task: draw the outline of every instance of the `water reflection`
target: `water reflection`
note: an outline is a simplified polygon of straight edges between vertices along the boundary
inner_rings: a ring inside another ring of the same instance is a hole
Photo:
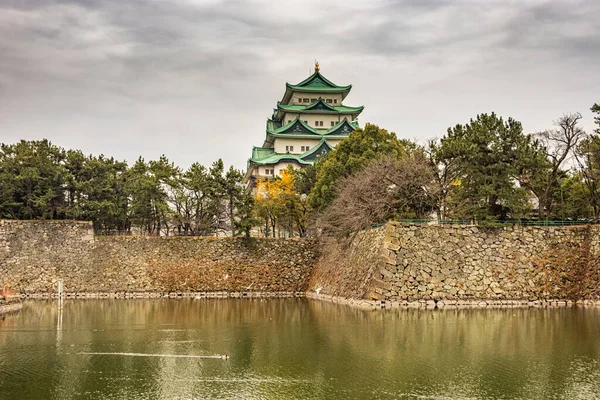
[[[54,302],[26,302],[23,312],[0,319],[0,398],[173,399],[209,398],[280,399],[307,398],[356,399],[370,398],[529,399],[600,398],[600,309],[502,310],[449,310],[433,311],[411,310],[368,311],[303,299],[238,300],[66,300],[61,308]],[[218,354],[231,354],[231,359],[160,357],[154,355],[214,356]],[[122,356],[122,352],[139,356]]]

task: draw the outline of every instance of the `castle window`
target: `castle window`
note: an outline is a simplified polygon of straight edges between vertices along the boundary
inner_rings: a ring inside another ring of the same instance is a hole
[[[337,99],[334,99],[333,101],[336,105],[337,103]]]
[[[311,98],[311,103],[313,103],[317,101],[317,99],[315,98]]]
[[[315,121],[315,126],[319,126],[319,121]]]
[[[322,126],[323,126],[323,121],[319,121],[319,125]]]
[[[294,147],[292,146],[286,146],[286,152],[292,152],[294,151]]]
[[[308,122],[306,120],[302,121],[306,124],[308,124]]]
[[[335,126],[335,121],[331,121],[331,127]]]
[[[332,99],[327,99],[326,102],[328,103],[332,103]]]
[[[303,102],[305,103],[309,103],[309,99],[307,98],[303,98]]]

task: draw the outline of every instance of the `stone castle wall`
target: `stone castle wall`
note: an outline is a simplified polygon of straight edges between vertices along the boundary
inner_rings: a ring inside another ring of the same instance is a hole
[[[373,300],[401,304],[417,302],[441,305],[467,301],[501,304],[505,301],[545,302],[549,300],[597,300],[600,296],[600,228],[595,226],[569,227],[532,227],[516,226],[496,228],[485,228],[474,226],[418,226],[390,222],[385,227],[359,233],[350,243],[331,242],[324,247],[323,254],[316,267],[309,288],[313,292],[317,290],[326,297]],[[341,273],[332,266],[339,265],[340,261],[351,266],[351,272]],[[358,290],[354,283],[363,282]]]
[[[92,225],[88,222],[66,221],[0,221],[0,288],[8,287],[25,295],[56,293],[57,279],[63,279],[65,292],[84,297],[96,293],[135,297],[143,293],[192,295],[251,296],[279,293],[286,296],[308,292],[321,298],[369,301],[373,304],[405,304],[414,303],[439,305],[469,302],[499,304],[514,301],[598,300],[600,296],[600,226],[554,228],[550,227],[525,227],[485,228],[473,226],[421,226],[389,223],[382,227],[357,233],[346,243],[331,241],[325,243],[317,260],[315,244],[310,240],[182,237],[94,236]]]
[[[14,221],[2,220],[0,224],[0,287],[7,286],[24,294],[43,293],[56,293],[57,279],[62,279],[65,292],[75,293],[98,292],[250,292],[287,293],[302,292],[306,290],[315,258],[313,243],[307,240],[285,239],[263,239],[183,237],[94,236],[91,223],[72,221]]]

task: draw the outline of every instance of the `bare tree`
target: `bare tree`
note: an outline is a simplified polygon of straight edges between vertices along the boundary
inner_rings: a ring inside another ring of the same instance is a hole
[[[564,114],[561,118],[554,122],[555,128],[538,134],[539,139],[546,152],[549,164],[543,173],[538,172],[537,176],[532,179],[527,186],[532,190],[538,199],[539,203],[539,218],[546,218],[552,208],[552,202],[553,192],[559,185],[559,178],[563,172],[561,168],[569,160],[577,146],[586,136],[585,131],[578,125],[579,121],[582,117],[581,113]]]
[[[319,220],[319,227],[330,236],[343,237],[349,234],[399,216],[405,216],[423,218],[434,209],[436,192],[433,173],[424,155],[411,155],[399,160],[391,157],[382,158],[371,161],[361,172],[341,180],[337,186],[335,199],[332,203],[324,212]]]

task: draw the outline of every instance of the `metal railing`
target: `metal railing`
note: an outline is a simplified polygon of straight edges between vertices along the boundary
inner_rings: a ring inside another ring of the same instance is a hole
[[[599,222],[594,220],[485,220],[481,221],[467,220],[442,220],[420,219],[401,219],[395,221],[401,223],[421,225],[462,225],[485,226],[508,226],[512,225],[533,226],[566,226],[589,225],[599,224]]]

